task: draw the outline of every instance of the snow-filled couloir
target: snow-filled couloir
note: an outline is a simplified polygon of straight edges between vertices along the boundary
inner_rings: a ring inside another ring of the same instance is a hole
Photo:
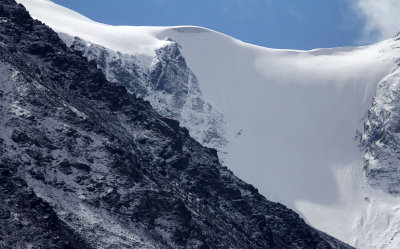
[[[47,0],[19,0],[32,15],[56,30],[68,45],[74,45],[90,59],[95,60],[111,80],[117,78],[119,72],[136,66],[135,70],[128,70],[128,76],[146,79],[154,73],[156,64],[165,62],[168,68],[169,59],[163,60],[162,54],[177,43],[179,48],[169,55],[177,59],[175,51],[183,55],[184,63],[179,65],[179,59],[171,66],[185,68],[176,78],[170,76],[169,80],[183,80],[181,86],[199,90],[185,92],[182,104],[172,111],[165,111],[176,97],[174,89],[160,89],[148,85],[142,95],[153,104],[161,103],[157,110],[164,114],[173,113],[194,136],[208,146],[216,145],[220,153],[227,152],[223,157],[225,164],[238,175],[254,185],[270,199],[281,202],[297,211],[313,226],[359,248],[399,248],[400,242],[396,232],[400,230],[399,199],[395,194],[375,182],[385,175],[374,169],[385,167],[385,160],[391,156],[375,158],[372,147],[381,148],[381,154],[386,151],[382,139],[368,139],[379,127],[380,117],[397,115],[393,106],[398,78],[399,41],[392,39],[368,46],[319,49],[304,51],[270,49],[245,43],[214,31],[198,27],[141,27],[113,26],[97,23]],[[212,109],[195,109],[194,100],[202,102]],[[200,129],[205,125],[219,128],[209,134],[210,129]],[[217,136],[219,141],[209,141],[210,134]],[[390,96],[379,89],[393,89]],[[371,116],[371,107],[373,113],[384,114]],[[109,59],[100,59],[106,54]]]

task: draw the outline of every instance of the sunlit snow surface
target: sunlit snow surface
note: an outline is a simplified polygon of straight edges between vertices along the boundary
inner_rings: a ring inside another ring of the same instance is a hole
[[[309,51],[302,51],[270,49],[247,44],[217,32],[197,27],[118,27],[96,23],[78,14],[46,0],[19,0],[31,14],[57,31],[69,34],[123,53],[138,55],[152,55],[156,49],[168,44],[167,36],[182,45],[182,52],[189,66],[198,78],[204,98],[223,114],[228,125],[228,153],[225,162],[239,177],[254,185],[271,200],[278,201],[298,211],[311,225],[332,235],[358,248],[400,248],[400,237],[396,236],[400,228],[400,199],[368,186],[362,167],[364,152],[360,153],[358,131],[362,132],[378,83],[396,68],[395,61],[400,55],[393,39],[369,46],[353,48],[320,49]]]

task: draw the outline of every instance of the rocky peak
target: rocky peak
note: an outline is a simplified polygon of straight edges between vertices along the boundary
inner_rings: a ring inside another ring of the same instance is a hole
[[[169,44],[155,51],[155,56],[135,55],[118,52],[86,41],[78,37],[72,37],[67,34],[60,33],[60,36],[66,43],[70,47],[80,52],[91,61],[95,62],[104,73],[109,81],[126,87],[128,91],[134,93],[139,97],[143,98],[151,103],[152,107],[156,109],[161,115],[178,120],[183,126],[188,128],[192,136],[204,145],[218,150],[223,157],[227,143],[226,132],[226,124],[223,115],[219,112],[209,103],[204,100],[202,94],[197,78],[187,65],[185,60],[180,51],[180,45],[171,39]]]

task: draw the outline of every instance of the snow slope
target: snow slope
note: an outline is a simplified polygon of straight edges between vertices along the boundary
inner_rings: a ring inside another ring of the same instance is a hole
[[[323,49],[303,51],[269,49],[248,44],[214,31],[198,27],[119,27],[96,23],[78,14],[46,0],[17,0],[26,6],[31,14],[60,33],[65,33],[125,54],[154,56],[154,51],[171,43],[165,39],[170,38],[178,42],[188,65],[197,77],[204,98],[223,114],[228,127],[226,132],[229,140],[225,162],[238,176],[253,184],[270,199],[281,202],[296,210],[313,226],[359,248],[400,248],[400,238],[396,237],[400,227],[398,198],[369,185],[362,169],[364,153],[359,149],[360,136],[378,84],[397,67],[395,60],[399,57],[398,42],[392,39],[364,47]]]

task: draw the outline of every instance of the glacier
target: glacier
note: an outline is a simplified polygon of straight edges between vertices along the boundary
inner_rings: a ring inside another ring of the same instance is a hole
[[[400,42],[394,38],[367,46],[320,49],[305,51],[274,49],[251,45],[215,31],[200,27],[149,27],[115,26],[97,23],[77,13],[55,4],[48,0],[17,0],[27,8],[31,15],[53,28],[67,43],[79,38],[88,46],[97,46],[109,52],[139,58],[144,67],[150,68],[160,49],[177,44],[188,66],[197,79],[202,101],[210,104],[217,114],[206,115],[206,118],[222,115],[218,122],[223,127],[221,136],[227,143],[216,142],[221,146],[215,146],[223,156],[224,162],[237,175],[256,186],[267,198],[282,203],[295,210],[311,225],[357,248],[400,248],[400,238],[397,233],[400,229],[400,198],[386,189],[372,183],[386,177],[382,174],[372,181],[368,174],[372,169],[384,167],[386,162],[393,158],[394,151],[379,158],[373,152],[371,142],[385,154],[384,141],[367,142],[369,137],[375,130],[371,130],[384,114],[371,117],[371,109],[377,113],[393,112],[393,102],[383,89],[388,89],[397,82],[397,74]],[[195,137],[201,137],[203,131],[198,129],[190,122],[181,121]]]

